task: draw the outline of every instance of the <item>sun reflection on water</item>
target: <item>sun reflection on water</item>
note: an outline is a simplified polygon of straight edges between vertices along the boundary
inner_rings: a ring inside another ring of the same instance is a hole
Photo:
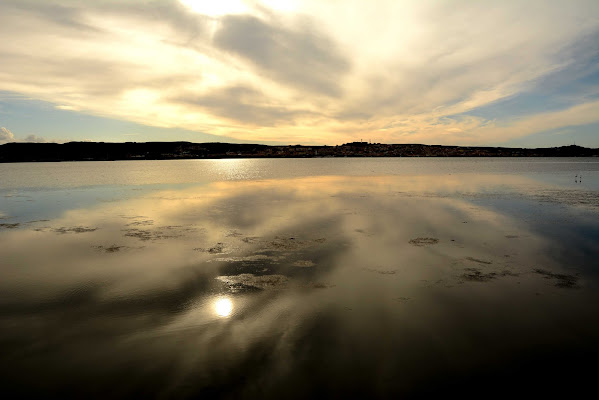
[[[233,308],[233,304],[231,300],[228,298],[224,297],[216,300],[213,305],[216,314],[221,317],[228,317],[231,315]]]

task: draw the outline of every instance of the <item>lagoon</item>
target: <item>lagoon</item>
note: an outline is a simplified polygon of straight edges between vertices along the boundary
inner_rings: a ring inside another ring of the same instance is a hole
[[[17,396],[205,398],[303,398],[316,396],[386,398],[458,394],[465,397],[525,394],[576,394],[592,386],[593,370],[585,365],[599,353],[599,160],[591,158],[450,158],[351,158],[343,159],[257,159],[38,163],[0,164],[0,361],[4,391]]]

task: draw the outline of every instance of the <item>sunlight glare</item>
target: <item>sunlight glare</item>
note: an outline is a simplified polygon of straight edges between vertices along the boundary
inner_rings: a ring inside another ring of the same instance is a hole
[[[220,298],[215,301],[214,305],[214,309],[217,315],[221,317],[227,317],[231,315],[233,309],[233,305],[232,301],[228,298]]]

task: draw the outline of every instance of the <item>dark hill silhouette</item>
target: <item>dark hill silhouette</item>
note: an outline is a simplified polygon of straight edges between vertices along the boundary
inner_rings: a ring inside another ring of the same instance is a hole
[[[474,157],[599,157],[599,149],[587,148],[575,145],[545,148],[468,147],[413,144],[388,144],[360,142],[354,142],[336,146],[304,146],[300,145],[280,146],[271,146],[259,144],[205,143],[175,142],[134,142],[116,143],[94,142],[69,142],[64,144],[50,143],[9,143],[0,145],[0,162],[37,162],[82,161],[134,160],[189,159],[214,158],[286,158],[309,157],[457,157],[461,156]]]

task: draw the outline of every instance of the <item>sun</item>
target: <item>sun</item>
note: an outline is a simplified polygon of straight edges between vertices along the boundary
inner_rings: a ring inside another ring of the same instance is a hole
[[[217,315],[221,317],[227,317],[231,315],[233,309],[233,305],[232,301],[228,298],[224,297],[226,298],[221,298],[217,299],[214,303],[214,309]]]
[[[219,1],[211,0],[179,0],[183,5],[195,12],[212,17],[217,17],[230,14],[241,14],[248,13],[252,10],[241,0],[217,0]]]

